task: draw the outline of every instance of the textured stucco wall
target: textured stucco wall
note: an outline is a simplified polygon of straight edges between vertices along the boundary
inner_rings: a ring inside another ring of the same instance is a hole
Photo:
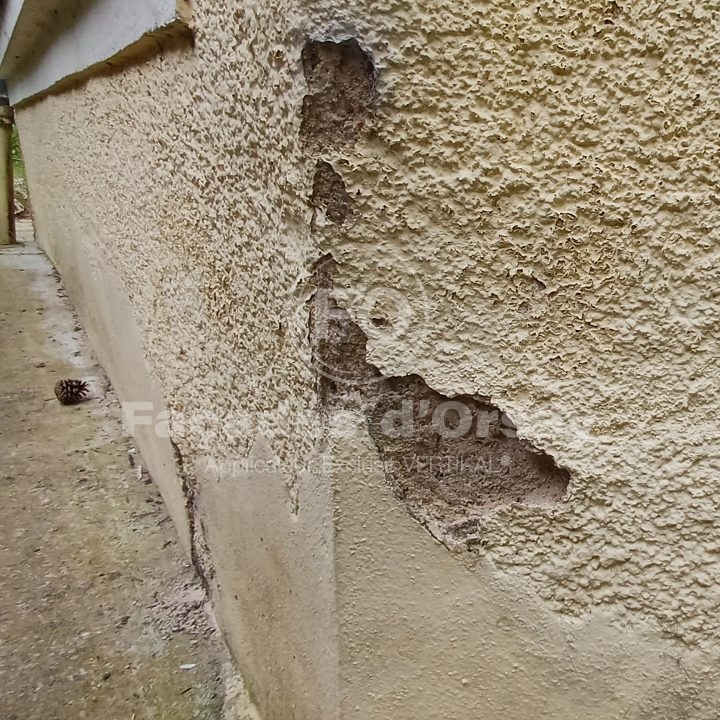
[[[295,4],[289,0],[266,5],[196,3],[194,49],[172,49],[150,62],[19,109],[18,118],[41,240],[61,266],[83,266],[83,250],[122,286],[144,345],[145,360],[173,416],[173,435],[195,497],[206,567],[228,637],[268,718],[459,718],[467,708],[485,717],[610,718],[712,718],[720,706],[717,669],[719,540],[714,484],[719,468],[718,196],[719,14],[691,3],[441,2],[425,9],[403,1]],[[341,440],[327,439],[317,419],[316,379],[308,363],[307,286],[312,264],[327,251],[339,262],[337,284],[347,289],[345,305],[368,337],[368,360],[391,376],[418,374],[438,393],[487,396],[512,417],[521,436],[551,454],[572,475],[566,501],[544,508],[513,502],[479,517],[481,541],[468,552],[450,552],[407,514],[371,461],[378,458],[363,422],[355,423]],[[358,37],[378,65],[377,108],[351,143],[300,142],[302,105],[307,90],[300,55],[306,37]],[[330,163],[345,184],[353,209],[341,225],[311,206],[316,162]],[[363,302],[368,288],[396,288],[415,314],[402,333],[376,326]],[[229,461],[276,458],[279,472],[223,473]],[[84,295],[81,271],[74,292],[86,314],[96,297]],[[345,457],[347,473],[314,461]]]
[[[370,360],[391,375],[418,373],[437,391],[488,395],[512,416],[521,434],[548,451],[573,474],[569,501],[548,515],[513,507],[487,520],[486,548],[499,570],[527,576],[553,609],[572,616],[602,604],[629,622],[654,617],[667,633],[695,645],[718,637],[718,543],[715,514],[720,434],[716,420],[720,391],[715,373],[720,355],[717,234],[718,220],[717,56],[720,15],[690,3],[534,3],[529,5],[449,3],[420,17],[394,2],[372,28],[386,43],[383,101],[374,136],[335,165],[358,198],[358,220],[342,234],[352,249],[341,267],[347,284],[360,283],[370,272],[378,285],[412,288],[408,277],[421,277],[431,318],[390,343],[359,317],[370,339]]]
[[[313,379],[297,348],[278,333],[277,318],[286,317],[287,289],[307,261],[299,238],[309,234],[304,221],[303,168],[279,176],[276,165],[299,144],[273,117],[293,117],[303,89],[283,93],[270,83],[264,87],[265,67],[249,63],[250,39],[228,59],[227,46],[234,42],[224,16],[208,18],[207,36],[198,54],[188,47],[168,48],[156,60],[18,110],[17,117],[33,196],[37,198],[37,238],[66,273],[71,296],[89,326],[101,323],[99,354],[114,384],[133,385],[142,373],[143,357],[129,363],[101,341],[119,331],[109,312],[99,319],[96,305],[131,306],[145,347],[145,361],[162,389],[171,416],[172,438],[183,461],[177,472],[193,488],[197,487],[194,527],[206,579],[216,588],[216,611],[267,720],[284,717],[289,707],[299,719],[335,716],[337,663],[332,561],[332,514],[329,485],[310,473],[295,472],[292,466],[314,451]],[[288,469],[280,478],[265,472],[247,479],[238,469],[256,443],[245,427],[248,417],[259,421],[258,433],[269,439]],[[82,276],[98,274],[101,262],[109,280],[101,289],[109,295],[114,278],[123,285],[115,300],[108,300]],[[276,73],[278,86],[290,88],[295,68],[284,66]],[[264,93],[264,101],[250,102],[252,93]],[[154,452],[138,437],[142,452]],[[137,393],[121,399],[138,400]]]

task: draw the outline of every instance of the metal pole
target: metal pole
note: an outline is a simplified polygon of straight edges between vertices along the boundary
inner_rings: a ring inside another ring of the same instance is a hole
[[[9,103],[6,82],[0,79],[0,245],[16,243],[14,207],[14,191],[12,150],[13,110]]]

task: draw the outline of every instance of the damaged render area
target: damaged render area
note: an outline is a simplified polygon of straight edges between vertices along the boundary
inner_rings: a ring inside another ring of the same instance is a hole
[[[323,152],[329,149],[351,144],[356,140],[370,115],[376,96],[376,70],[371,57],[353,37],[342,41],[322,40],[309,40],[302,50],[302,65],[309,92],[304,98],[300,134],[308,150]]]
[[[310,336],[314,366],[318,379],[318,392],[326,426],[331,428],[335,411],[352,410],[363,412],[394,495],[404,503],[409,513],[448,548],[462,550],[482,543],[483,518],[494,509],[518,503],[528,506],[548,506],[564,501],[570,477],[550,456],[518,438],[513,423],[486,398],[472,396],[446,397],[430,388],[420,376],[384,377],[366,358],[367,337],[333,296],[334,259],[328,254],[315,265],[315,294],[310,310]],[[376,98],[377,73],[372,58],[354,38],[343,41],[309,40],[301,53],[308,91],[303,104],[301,136],[307,150],[316,155],[354,143],[371,115]],[[353,202],[339,173],[325,160],[317,159],[309,205],[333,223],[341,226],[353,213]],[[378,328],[388,327],[393,322],[380,313],[369,320]]]
[[[352,212],[353,206],[352,199],[348,193],[341,177],[328,162],[320,160],[316,164],[311,201],[311,206],[316,210],[323,210],[327,218],[333,223],[342,224]]]
[[[451,550],[468,550],[482,544],[483,518],[495,509],[515,504],[538,507],[550,506],[564,501],[570,480],[569,473],[556,465],[552,457],[517,436],[515,425],[487,398],[466,395],[451,397],[444,396],[430,388],[420,376],[385,377],[366,358],[367,337],[345,309],[339,306],[333,296],[333,278],[336,266],[331,256],[325,256],[315,266],[316,291],[310,306],[310,337],[313,361],[318,376],[318,393],[326,427],[331,427],[335,413],[345,411],[361,411],[367,419],[369,431],[383,464],[386,478],[396,498],[404,503],[410,515]]]
[[[371,116],[376,98],[377,71],[371,57],[353,37],[342,41],[328,40],[308,40],[302,51],[303,70],[308,90],[303,102],[300,135],[306,150],[312,155],[323,156],[330,150],[352,145],[357,139]],[[310,204],[316,212],[321,211],[330,222],[340,225],[353,213],[353,202],[339,173],[326,160],[317,159],[315,169]]]

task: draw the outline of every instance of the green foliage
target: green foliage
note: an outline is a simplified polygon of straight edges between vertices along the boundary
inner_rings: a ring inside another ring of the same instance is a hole
[[[22,157],[18,134],[16,126],[13,126],[12,135],[12,154],[14,162],[22,162]]]
[[[13,127],[11,144],[12,150],[13,169],[15,177],[25,177],[25,169],[16,125]]]

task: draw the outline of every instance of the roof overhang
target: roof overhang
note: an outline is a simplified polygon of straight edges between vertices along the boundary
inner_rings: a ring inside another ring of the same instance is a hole
[[[0,19],[0,77],[7,79],[11,104],[16,104],[46,91],[64,80],[116,55],[145,36],[187,18],[187,0],[78,0],[71,2],[64,0],[6,0],[2,7]]]

